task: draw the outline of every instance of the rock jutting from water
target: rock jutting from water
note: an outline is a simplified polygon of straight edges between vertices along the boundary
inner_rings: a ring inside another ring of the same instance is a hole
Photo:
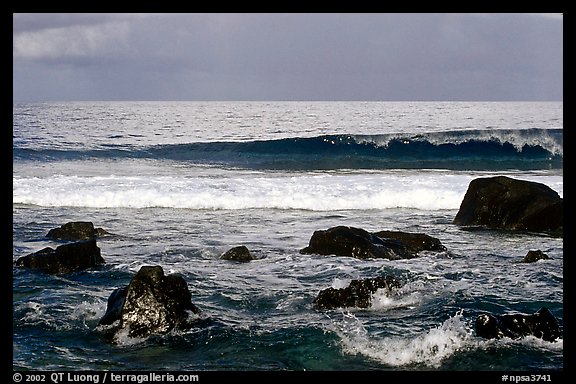
[[[91,240],[79,241],[61,245],[55,249],[48,247],[34,253],[18,258],[15,263],[16,266],[32,269],[39,270],[48,274],[61,275],[73,272],[81,271],[93,268],[105,263],[95,239],[89,239]]]
[[[234,261],[243,262],[247,262],[255,259],[255,258],[247,247],[242,245],[243,246],[238,246],[230,249],[220,256],[220,259]]]
[[[499,315],[487,314],[482,314],[478,316],[475,322],[475,330],[477,335],[483,338],[490,339],[498,339],[506,337],[516,339],[528,336],[534,336],[543,340],[552,342],[559,338],[561,334],[557,320],[548,309],[543,307],[534,314],[523,314],[519,313]]]
[[[109,297],[105,315],[100,320],[99,325],[110,325],[118,321],[116,326],[127,331],[129,337],[146,337],[153,334],[165,334],[174,329],[188,329],[191,325],[191,314],[200,314],[200,309],[192,303],[192,298],[186,282],[180,274],[171,274],[165,275],[162,266],[142,266],[126,287],[116,288]]]
[[[92,222],[84,221],[77,221],[75,222],[69,222],[57,228],[52,229],[47,233],[46,237],[55,240],[67,240],[73,241],[93,239],[103,236],[110,235],[110,233],[101,228],[95,228]]]
[[[381,277],[352,280],[348,286],[344,288],[328,288],[321,291],[312,303],[317,309],[326,310],[338,308],[347,308],[351,307],[364,308],[369,308],[372,304],[373,295],[379,290],[384,290],[389,293],[393,288],[398,288],[402,286],[401,281],[392,276],[385,276]]]
[[[436,251],[441,252],[446,250],[439,240],[424,234],[419,234],[396,231],[383,231],[372,233],[360,228],[345,226],[338,226],[323,230],[318,230],[313,233],[308,245],[299,252],[305,254],[313,254],[355,257],[359,259],[382,258],[393,260],[418,257],[418,253],[422,251]]]
[[[563,200],[559,194],[544,184],[530,181],[520,180],[504,176],[495,176],[497,177],[478,178],[471,181],[452,224],[462,226],[478,226],[496,229],[518,230],[538,232],[547,232],[557,236],[563,236]]]

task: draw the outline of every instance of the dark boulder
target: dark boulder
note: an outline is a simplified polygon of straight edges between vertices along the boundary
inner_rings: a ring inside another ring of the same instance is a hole
[[[16,266],[39,270],[49,274],[60,275],[93,268],[106,262],[101,255],[100,249],[96,243],[95,239],[64,244],[59,246],[55,249],[48,247],[34,253],[19,258],[15,263]]]
[[[352,280],[348,287],[337,289],[331,287],[320,291],[313,304],[316,308],[324,310],[328,309],[353,307],[362,308],[369,308],[372,304],[372,295],[379,289],[385,289],[389,291],[402,286],[402,282],[391,276],[385,276],[383,277],[372,278],[357,280]]]
[[[58,228],[51,229],[45,237],[56,240],[68,240],[72,241],[93,239],[111,234],[101,228],[95,228],[92,222],[83,222],[80,221],[76,222],[70,222],[65,224]]]
[[[522,262],[526,263],[530,263],[538,261],[538,260],[549,259],[548,255],[544,253],[540,250],[530,250],[525,256],[522,261]]]
[[[534,314],[509,314],[501,315],[483,314],[477,317],[475,324],[475,330],[477,335],[483,338],[490,339],[498,339],[506,337],[516,339],[528,336],[534,336],[550,342],[554,341],[560,337],[561,333],[556,319],[548,309],[543,307]]]
[[[256,258],[250,253],[249,249],[245,246],[238,246],[233,248],[222,254],[220,258],[226,260],[245,262],[250,261]]]
[[[400,232],[386,231],[371,233],[363,229],[345,226],[338,226],[323,230],[318,230],[313,233],[308,245],[299,252],[305,254],[311,254],[349,256],[361,259],[376,258],[384,258],[392,260],[417,257],[420,250],[445,250],[438,240],[425,235]]]
[[[422,251],[428,251],[443,252],[447,250],[445,246],[441,244],[440,240],[429,235],[418,233],[410,233],[399,231],[380,231],[373,234],[382,239],[390,239],[399,241],[403,243],[411,254],[415,255]]]
[[[497,229],[520,230],[538,232],[546,232],[556,235],[562,235],[563,227],[563,200],[556,192],[546,185],[530,181],[519,180],[504,176],[484,178],[478,178],[471,181],[458,211],[452,223],[461,226],[478,226]]]
[[[191,296],[186,282],[182,276],[177,274],[165,275],[161,266],[143,266],[132,279],[128,286],[114,290],[108,300],[107,311],[100,321],[99,325],[109,325],[119,320],[118,326],[127,330],[130,337],[144,337],[154,334],[165,334],[174,329],[186,329],[191,325],[189,313],[196,314],[200,313],[200,309],[192,303]]]

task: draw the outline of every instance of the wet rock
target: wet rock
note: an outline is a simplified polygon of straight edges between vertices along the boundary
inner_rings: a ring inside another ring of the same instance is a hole
[[[548,255],[543,252],[540,250],[530,250],[523,259],[524,264],[525,263],[530,263],[538,261],[538,260],[549,259]]]
[[[45,273],[59,275],[90,269],[105,263],[101,255],[100,249],[97,245],[95,239],[81,241],[60,245],[55,249],[48,247],[34,253],[19,258],[15,263],[16,266],[39,270]]]
[[[518,230],[540,232],[546,232],[562,237],[563,229],[563,200],[556,192],[546,185],[530,181],[519,180],[504,176],[484,178],[478,178],[471,181],[458,211],[452,223],[461,226],[479,226],[497,229]]]
[[[76,221],[78,222],[69,222],[58,228],[51,229],[45,237],[56,240],[66,240],[73,241],[93,239],[111,234],[101,228],[94,228],[93,222]]]
[[[506,337],[516,339],[528,336],[534,336],[550,342],[554,341],[560,337],[561,333],[556,319],[548,309],[543,307],[534,314],[509,314],[501,315],[483,314],[478,316],[475,322],[475,330],[477,335],[483,338],[490,339],[498,339]]]
[[[418,251],[427,250],[446,250],[439,240],[423,234],[413,234],[404,232],[384,231],[372,233],[360,228],[344,226],[338,226],[323,230],[318,230],[313,233],[308,246],[302,249],[299,253],[308,254],[333,255],[340,256],[349,256],[361,259],[376,258],[383,258],[392,260],[418,257]]]
[[[132,279],[128,286],[114,290],[108,300],[107,311],[100,321],[99,325],[107,325],[112,324],[119,320],[118,327],[127,330],[130,337],[144,337],[154,334],[164,334],[174,329],[185,329],[191,327],[190,314],[200,314],[200,309],[192,303],[191,296],[186,282],[182,276],[177,274],[165,275],[161,266],[143,266]]]
[[[256,258],[250,253],[249,249],[245,246],[238,246],[229,250],[220,256],[221,259],[234,261],[245,262],[250,261]]]
[[[405,246],[410,254],[415,255],[422,251],[428,251],[443,252],[447,250],[445,246],[441,244],[440,240],[428,235],[420,233],[411,233],[399,231],[380,231],[373,234],[382,239],[396,240],[402,242]]]
[[[337,289],[331,287],[320,291],[313,304],[316,308],[324,310],[338,308],[356,307],[359,308],[369,308],[372,304],[372,297],[375,292],[380,289],[385,289],[389,291],[402,286],[402,282],[391,276],[380,277],[357,280],[352,280],[348,287]]]

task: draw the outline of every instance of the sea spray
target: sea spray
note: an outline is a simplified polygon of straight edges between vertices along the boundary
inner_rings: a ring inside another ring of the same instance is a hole
[[[343,314],[343,322],[339,324],[337,332],[340,336],[344,353],[363,355],[391,367],[426,366],[432,368],[439,368],[445,360],[458,351],[469,346],[472,335],[471,331],[462,318],[462,313],[460,312],[442,323],[439,327],[431,329],[415,337],[407,338],[396,336],[387,336],[383,337],[373,336],[356,316],[350,313]]]

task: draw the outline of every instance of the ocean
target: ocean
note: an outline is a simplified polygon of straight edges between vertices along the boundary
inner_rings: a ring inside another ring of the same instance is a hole
[[[105,265],[89,270],[57,276],[12,266],[13,310],[13,371],[154,371],[199,373],[244,371],[313,372],[509,372],[556,373],[564,370],[563,338],[550,342],[530,336],[519,339],[484,339],[475,335],[474,320],[481,314],[533,313],[544,306],[552,312],[563,332],[563,239],[545,234],[483,229],[470,230],[452,224],[470,182],[475,178],[502,175],[545,184],[563,196],[563,102],[104,102],[13,103],[13,259],[62,243],[46,238],[47,231],[73,221],[89,221],[114,235],[97,239]],[[99,324],[113,289],[127,285],[138,270],[145,265],[160,265],[166,274],[179,273],[186,280],[195,305],[200,308],[203,321],[191,329],[136,339],[119,333],[111,341]],[[446,252],[424,252],[412,260],[361,259],[300,253],[315,231],[342,225],[373,231],[392,230],[426,234],[441,240]],[[322,289],[346,287],[353,279],[373,278],[390,274],[407,282],[390,295],[375,293],[370,308],[315,309],[311,303]],[[257,259],[246,263],[219,259],[225,251],[244,244]],[[533,263],[520,263],[529,250],[542,250],[550,258]]]

